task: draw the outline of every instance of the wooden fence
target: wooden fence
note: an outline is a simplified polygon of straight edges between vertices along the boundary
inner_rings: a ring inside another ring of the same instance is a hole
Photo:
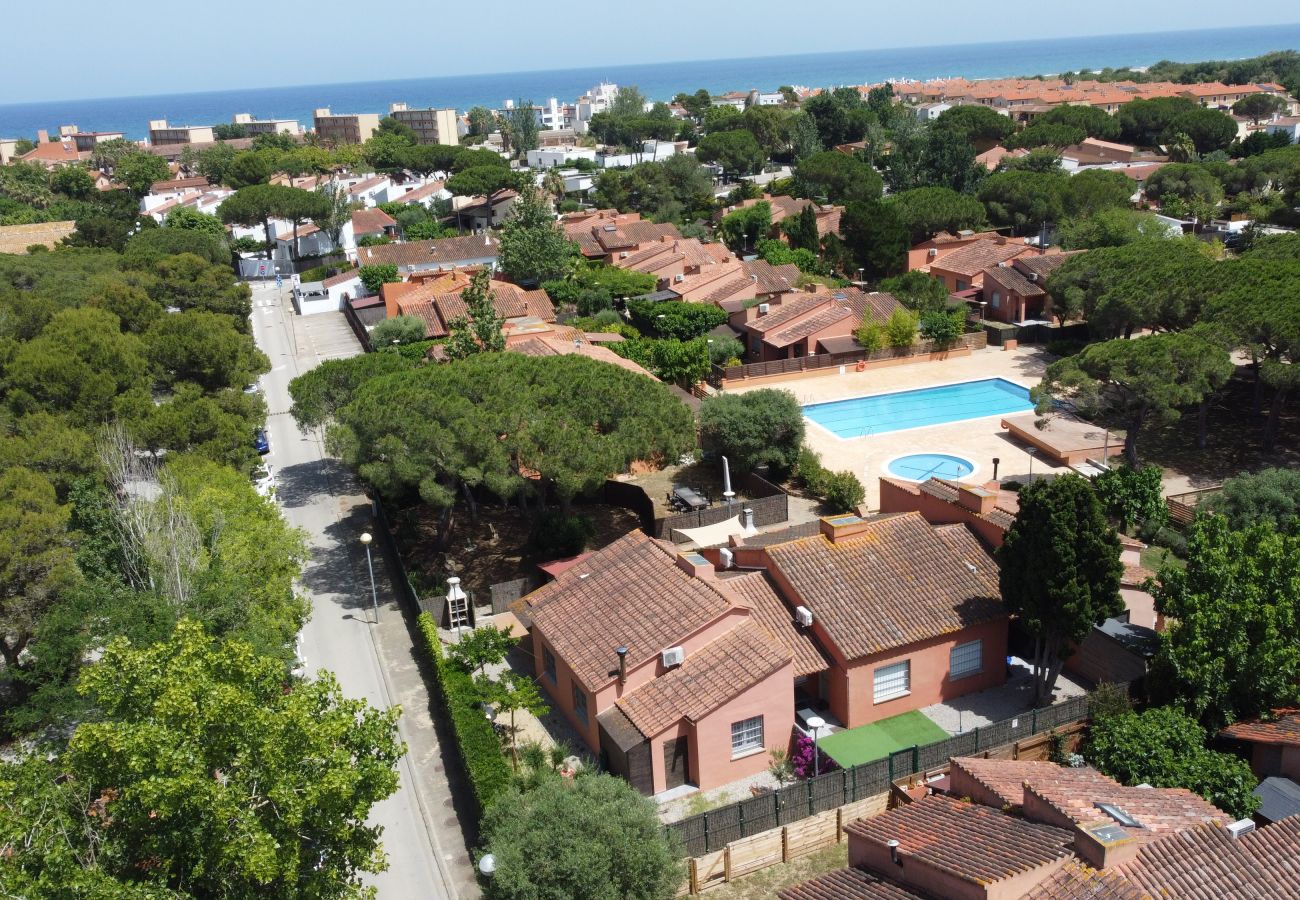
[[[696,857],[717,851],[736,841],[888,792],[892,783],[899,778],[937,768],[953,756],[973,756],[1034,738],[1042,739],[1060,727],[1087,719],[1088,698],[1081,695],[1043,709],[1037,709],[933,743],[899,750],[886,757],[798,782],[776,791],[750,798],[667,825],[664,829],[680,841],[686,856]]]
[[[717,386],[724,380],[736,380],[808,371],[855,364],[860,361],[873,362],[925,356],[948,349],[981,349],[987,346],[988,336],[983,330],[963,335],[952,348],[937,347],[933,342],[923,341],[904,349],[888,348],[870,352],[863,350],[846,353],[822,354],[729,367],[715,372],[710,382]]]
[[[1221,484],[1211,487],[1165,497],[1170,519],[1176,525],[1184,527],[1190,524],[1195,517],[1196,507],[1204,500],[1222,490]]]

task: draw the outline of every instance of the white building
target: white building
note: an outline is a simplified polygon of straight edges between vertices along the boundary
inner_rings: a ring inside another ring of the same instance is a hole
[[[595,163],[597,154],[594,148],[571,146],[541,148],[527,151],[526,158],[527,165],[531,168],[538,169],[552,168],[569,164],[579,159],[585,159]]]
[[[1280,133],[1287,134],[1292,144],[1300,143],[1300,116],[1289,116],[1276,119],[1266,124],[1265,129],[1268,134],[1272,135]]]
[[[595,159],[601,168],[610,168],[629,167],[642,162],[655,161],[660,161],[679,152],[686,145],[672,142],[651,140],[645,142],[641,154],[612,154],[599,156]]]
[[[939,102],[920,104],[914,110],[918,120],[923,122],[936,120],[944,111],[952,108],[952,104]]]

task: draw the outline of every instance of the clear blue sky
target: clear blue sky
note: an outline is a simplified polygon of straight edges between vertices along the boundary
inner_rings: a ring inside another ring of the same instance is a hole
[[[638,0],[609,3],[491,0],[475,3],[423,0],[272,2],[265,0],[225,0],[212,6],[142,0],[106,4],[89,0],[34,1],[8,9],[0,51],[7,77],[0,78],[0,103],[434,76],[767,55],[1272,24],[1296,21],[1300,14],[1286,4],[1248,0],[1228,4],[1198,0],[1094,0],[1066,5],[1050,0],[1009,3],[934,0],[906,4],[879,0],[745,0],[741,2],[685,3]]]

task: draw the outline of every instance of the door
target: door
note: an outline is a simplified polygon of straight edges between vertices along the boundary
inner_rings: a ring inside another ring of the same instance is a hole
[[[689,781],[688,750],[688,738],[684,736],[676,739],[665,741],[664,748],[665,790],[684,785]]]

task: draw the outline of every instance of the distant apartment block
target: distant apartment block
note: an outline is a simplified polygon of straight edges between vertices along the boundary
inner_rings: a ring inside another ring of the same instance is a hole
[[[83,132],[74,124],[59,126],[60,140],[73,142],[78,152],[93,152],[98,144],[111,140],[125,139],[125,133],[121,131],[107,131]]]
[[[380,115],[376,113],[350,114],[333,114],[329,108],[319,108],[314,111],[314,129],[321,140],[341,144],[356,144],[363,143],[371,137],[379,127]]]
[[[284,133],[294,135],[302,134],[302,130],[297,120],[291,119],[269,119],[265,120],[255,119],[248,113],[237,113],[233,118],[234,124],[242,126],[246,136],[252,137],[259,134],[276,133]]]
[[[149,143],[155,146],[172,145],[176,144],[213,142],[215,138],[213,126],[179,126],[169,125],[166,119],[149,121]]]
[[[451,108],[435,109],[436,108],[411,109],[404,103],[393,103],[390,107],[390,117],[413,129],[420,144],[430,145],[434,144],[455,145],[459,144],[458,116],[456,110]]]

